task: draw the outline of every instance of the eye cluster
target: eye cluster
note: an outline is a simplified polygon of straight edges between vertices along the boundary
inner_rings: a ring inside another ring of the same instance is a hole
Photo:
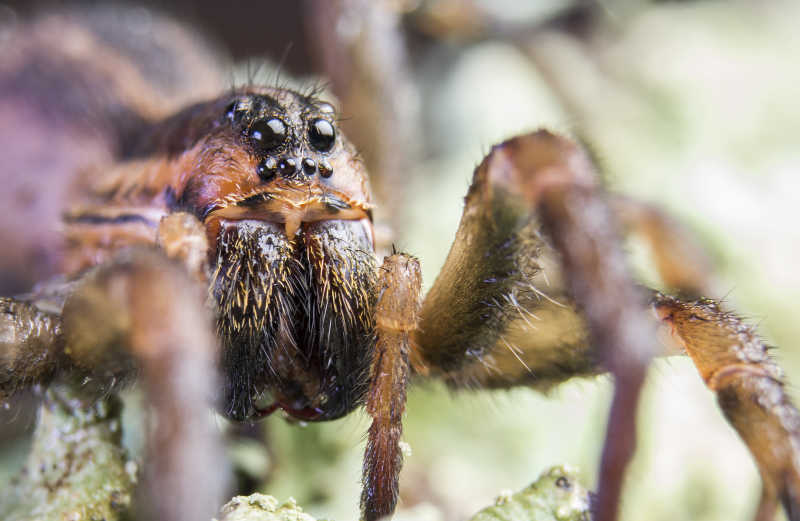
[[[333,171],[328,161],[323,157],[310,157],[308,156],[324,155],[332,151],[336,144],[336,130],[331,118],[333,107],[326,103],[321,103],[312,111],[306,112],[303,117],[304,129],[294,128],[288,116],[283,113],[276,101],[259,96],[248,96],[231,102],[225,109],[225,119],[240,129],[245,138],[262,158],[258,166],[258,174],[265,181],[279,174],[284,177],[292,177],[304,174],[308,176],[318,173],[323,177],[330,177]],[[306,149],[310,153],[302,154],[299,158],[300,149]]]

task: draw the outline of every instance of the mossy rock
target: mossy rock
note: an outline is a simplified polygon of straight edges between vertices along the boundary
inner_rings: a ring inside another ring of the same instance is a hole
[[[120,401],[113,395],[100,399],[83,397],[79,389],[65,386],[48,390],[40,410],[31,451],[21,472],[0,495],[0,519],[7,521],[121,521],[130,507],[136,475],[136,465],[128,459],[121,442]]]
[[[282,504],[272,496],[256,493],[249,496],[236,496],[222,508],[222,518],[218,521],[316,521],[316,519],[302,510],[292,497]]]
[[[578,482],[576,469],[566,466],[556,466],[544,471],[537,481],[517,493],[502,495],[497,498],[495,504],[482,510],[472,517],[469,521],[591,521],[591,499],[589,491]]]

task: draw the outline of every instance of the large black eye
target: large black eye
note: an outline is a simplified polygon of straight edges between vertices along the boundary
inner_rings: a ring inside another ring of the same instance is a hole
[[[266,120],[259,120],[254,122],[249,129],[249,134],[252,140],[259,144],[265,151],[269,151],[279,147],[285,142],[287,135],[287,129],[285,124],[278,118],[271,118]]]
[[[308,135],[309,141],[312,147],[321,152],[327,152],[332,148],[335,142],[335,131],[333,125],[327,120],[319,118],[313,121],[309,128]]]

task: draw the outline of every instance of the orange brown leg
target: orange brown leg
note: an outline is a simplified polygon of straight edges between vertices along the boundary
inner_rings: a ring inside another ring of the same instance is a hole
[[[362,518],[366,521],[372,521],[391,515],[395,508],[398,494],[398,478],[402,463],[402,455],[399,443],[402,432],[402,416],[405,408],[407,383],[409,372],[410,332],[416,328],[421,286],[421,275],[419,263],[415,258],[400,253],[386,258],[379,272],[375,313],[377,339],[366,406],[366,410],[372,419],[363,466]]]
[[[782,371],[770,357],[766,346],[753,329],[732,313],[725,311],[715,302],[707,299],[687,302],[657,293],[653,299],[653,306],[660,319],[666,324],[694,362],[701,376],[711,390],[716,392],[719,405],[726,417],[748,447],[758,467],[762,480],[762,497],[755,519],[759,521],[771,520],[779,503],[783,504],[787,517],[793,521],[800,520],[800,415],[785,391]]]
[[[209,411],[218,388],[216,371],[217,345],[209,315],[204,305],[205,289],[190,279],[183,267],[154,250],[141,250],[123,255],[90,274],[67,299],[62,315],[64,345],[74,365],[104,387],[125,379],[138,369],[151,407],[149,418],[154,421],[149,429],[145,489],[149,518],[176,521],[211,517],[221,503],[227,472],[218,430],[211,420]]]
[[[658,207],[626,196],[616,195],[609,198],[610,207],[626,233],[634,235],[646,244],[663,283],[669,289],[683,295],[706,296],[714,294],[714,280],[711,260],[706,250],[702,248],[694,235],[674,218]]]

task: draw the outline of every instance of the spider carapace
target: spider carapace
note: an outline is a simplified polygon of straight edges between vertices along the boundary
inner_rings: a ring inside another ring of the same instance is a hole
[[[70,245],[69,264],[79,269],[110,256],[123,236],[135,237],[131,227],[157,227],[163,216],[184,211],[201,221],[207,240],[210,294],[216,314],[225,387],[220,408],[233,419],[242,420],[280,408],[304,420],[327,420],[342,416],[364,401],[375,342],[373,316],[376,267],[367,174],[352,145],[337,130],[334,108],[329,104],[287,89],[249,87],[191,107],[167,119],[132,148],[130,159],[100,184],[97,203],[71,212],[67,220]],[[265,391],[273,400],[260,410],[253,403],[254,397]],[[97,241],[97,234],[115,235],[117,239]]]

